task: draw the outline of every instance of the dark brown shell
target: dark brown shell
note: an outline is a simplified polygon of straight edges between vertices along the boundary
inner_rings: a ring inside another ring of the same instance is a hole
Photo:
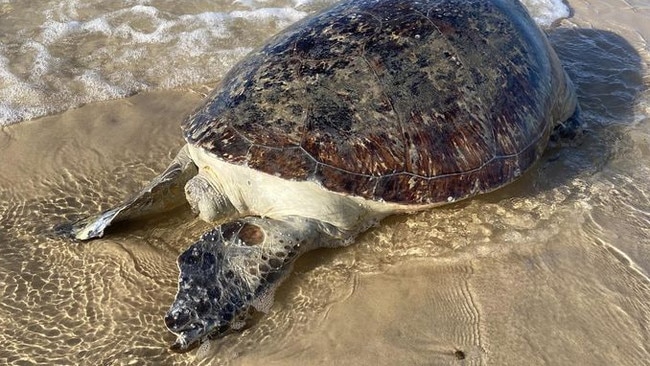
[[[436,203],[459,199],[494,189],[513,180],[538,159],[547,143],[552,125],[565,114],[572,90],[547,40],[520,4],[510,0],[352,0],[339,3],[327,10],[304,20],[277,35],[234,67],[202,106],[182,124],[186,139],[232,163],[240,164],[288,179],[318,181],[327,189],[371,199],[410,204]]]

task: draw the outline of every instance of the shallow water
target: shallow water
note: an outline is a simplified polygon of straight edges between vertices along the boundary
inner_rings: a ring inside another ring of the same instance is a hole
[[[175,337],[166,331],[162,319],[176,291],[176,255],[209,227],[184,210],[150,223],[129,225],[101,240],[83,244],[72,243],[52,235],[53,224],[107,208],[135,190],[164,168],[182,144],[178,124],[210,88],[201,86],[149,92],[111,101],[92,103],[55,115],[2,128],[0,135],[0,312],[0,364],[331,364],[644,364],[650,357],[650,112],[649,74],[650,7],[644,1],[570,1],[574,16],[550,32],[551,39],[576,84],[588,129],[582,139],[551,148],[539,164],[513,185],[483,197],[414,215],[392,217],[359,238],[356,244],[343,249],[319,250],[305,255],[279,291],[272,311],[250,328],[205,345],[194,352],[178,355],[166,349]],[[196,9],[165,9],[164,3],[150,4],[166,14],[207,13],[208,2],[196,2]],[[223,42],[236,42],[241,31],[256,21],[249,19],[233,26]],[[68,107],[65,91],[42,104],[53,111]],[[216,81],[224,71],[225,63],[212,71],[183,81]],[[13,2],[0,3],[0,15],[28,13]],[[58,71],[47,79],[76,91],[73,78],[67,79]],[[118,2],[106,2],[106,10],[89,9],[110,20]],[[243,4],[218,3],[224,13]],[[73,57],[60,60],[62,71],[74,64]],[[260,33],[245,41],[245,49],[264,36]],[[317,8],[325,4],[316,2],[293,6]],[[77,2],[70,1],[65,9],[82,9]],[[17,58],[20,49],[1,51]],[[182,67],[192,67],[193,60],[182,60]],[[272,22],[264,32],[283,26]]]

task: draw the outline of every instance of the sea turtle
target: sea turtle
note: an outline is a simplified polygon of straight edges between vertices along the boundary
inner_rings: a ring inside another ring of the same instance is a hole
[[[200,218],[216,225],[177,258],[180,271],[177,296],[165,318],[166,327],[178,337],[172,348],[181,352],[209,337],[242,327],[254,309],[266,311],[272,302],[273,293],[297,257],[313,248],[344,246],[387,215],[417,211],[457,201],[504,186],[521,176],[541,155],[554,132],[569,133],[578,125],[575,91],[546,37],[517,0],[343,0],[279,33],[239,62],[224,78],[219,86],[181,125],[187,143],[169,167],[138,194],[116,208],[66,226],[67,234],[82,240],[101,236],[110,223],[166,211],[187,202]]]

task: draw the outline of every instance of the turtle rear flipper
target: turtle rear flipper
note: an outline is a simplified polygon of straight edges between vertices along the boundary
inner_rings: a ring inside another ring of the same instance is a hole
[[[75,222],[60,224],[54,230],[61,235],[80,240],[87,240],[102,237],[106,228],[116,222],[141,218],[172,210],[186,202],[184,188],[188,180],[197,174],[198,169],[189,156],[186,145],[179,152],[176,157],[164,172],[155,178],[137,194],[118,206],[114,207],[99,214],[87,217]]]
[[[567,119],[567,120],[557,124],[554,128],[551,134],[550,139],[552,142],[556,142],[562,139],[574,139],[582,134],[584,129],[584,122],[581,115],[581,110],[579,106],[577,106],[572,116]]]

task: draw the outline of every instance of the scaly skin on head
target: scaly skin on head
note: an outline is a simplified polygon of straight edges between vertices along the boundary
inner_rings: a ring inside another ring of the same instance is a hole
[[[320,225],[315,221],[294,216],[283,220],[254,217],[247,217],[220,226],[206,233],[177,258],[180,271],[177,296],[165,318],[166,326],[178,337],[171,349],[182,352],[189,350],[208,337],[218,336],[232,329],[239,329],[254,310],[267,311],[271,304],[273,292],[290,271],[294,261],[299,255],[316,246],[325,234],[318,229]]]

